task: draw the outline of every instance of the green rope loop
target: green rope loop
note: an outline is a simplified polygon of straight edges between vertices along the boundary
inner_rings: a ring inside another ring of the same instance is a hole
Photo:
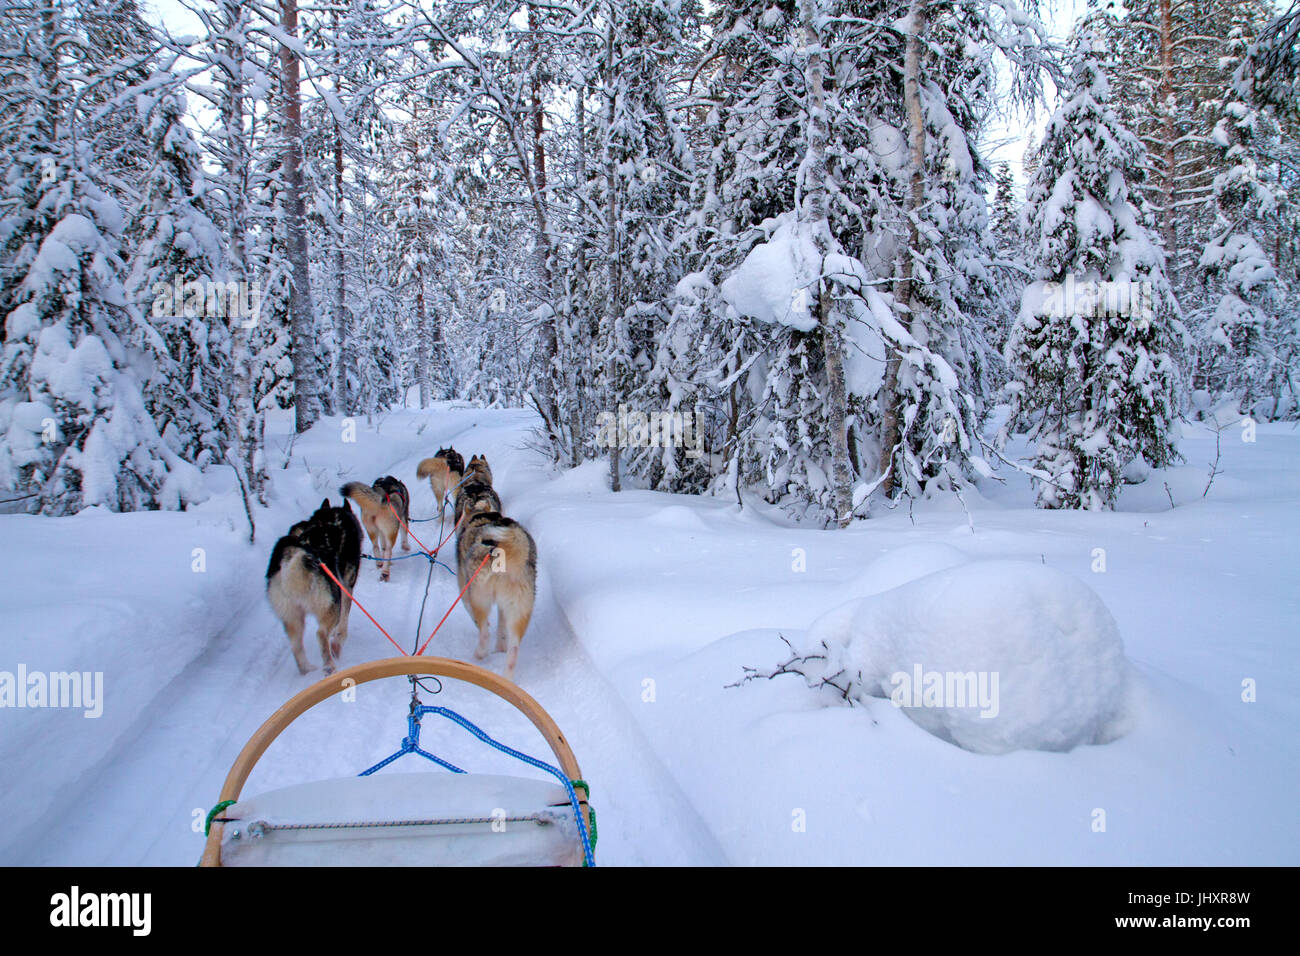
[[[594,808],[590,803],[590,785],[584,780],[578,779],[571,782],[575,790],[580,787],[584,791],[588,805],[589,823],[592,850],[594,851],[596,847],[598,839],[598,834],[596,816],[596,812]]]
[[[215,816],[230,806],[234,805],[237,801],[232,799],[223,801],[219,803],[210,810],[206,818],[204,832],[205,836],[209,835],[211,824]]]

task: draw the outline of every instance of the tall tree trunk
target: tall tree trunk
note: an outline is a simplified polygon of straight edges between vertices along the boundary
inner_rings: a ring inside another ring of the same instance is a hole
[[[288,250],[292,275],[290,299],[291,323],[291,358],[294,370],[295,408],[295,429],[300,433],[311,427],[320,415],[319,385],[314,352],[314,320],[308,257],[307,226],[305,214],[299,65],[297,53],[290,45],[281,43],[279,52],[282,74],[281,79],[285,148],[283,160]],[[282,31],[290,40],[297,41],[298,13],[296,0],[281,0]]]
[[[336,120],[334,149],[335,169],[335,215],[338,229],[335,259],[336,281],[335,300],[335,313],[337,349],[334,387],[335,409],[340,414],[348,414],[347,376],[351,354],[346,309],[346,267],[344,223],[345,214],[343,192],[344,163],[341,132]]]
[[[425,291],[426,286],[423,250],[417,258],[416,279],[417,351],[417,371],[420,408],[427,408],[432,401],[431,362],[432,337],[430,332],[428,311],[426,306]],[[416,216],[416,234],[418,242],[422,236],[422,198],[417,194],[415,198]]]
[[[895,295],[900,304],[911,309],[913,334],[921,331],[914,303],[914,259],[920,240],[917,218],[924,200],[925,125],[920,95],[920,63],[922,38],[926,28],[926,0],[911,0],[908,19],[910,28],[906,39],[904,71],[904,96],[909,128],[910,184],[907,209],[908,217],[908,240],[902,264],[902,274],[895,288]],[[896,462],[896,448],[900,439],[900,398],[897,388],[901,359],[895,347],[887,346],[886,369],[880,392],[884,402],[881,419],[881,458],[885,473],[881,486],[884,495],[891,498],[897,485]]]
[[[606,391],[607,412],[617,414],[618,396],[614,394],[612,387],[617,370],[612,353],[618,332],[621,309],[621,273],[618,241],[617,164],[612,141],[612,133],[616,112],[616,94],[614,82],[614,42],[615,18],[611,15],[607,33],[605,72],[605,89],[607,105],[605,156],[607,245],[608,299],[606,318],[611,345],[611,355],[607,357],[608,364],[606,380],[612,385]],[[611,490],[617,492],[621,490],[621,428],[615,428],[615,439],[610,448],[610,466]]]
[[[346,267],[344,219],[344,162],[343,131],[336,117],[334,123],[334,179],[336,234],[335,269],[336,273],[335,314],[337,348],[334,387],[334,406],[337,413],[347,415],[349,410],[348,401],[347,373],[351,363],[351,347],[349,342],[346,309]],[[335,93],[341,105],[343,101],[342,78],[342,66],[336,57]],[[338,13],[335,9],[333,16],[335,43],[338,39]]]
[[[570,461],[571,467],[577,467],[581,462],[584,451],[584,437],[590,418],[587,412],[587,391],[579,385],[580,380],[579,360],[586,362],[588,355],[583,334],[583,321],[586,314],[585,306],[581,311],[576,304],[576,297],[586,293],[587,283],[586,261],[587,253],[587,232],[583,224],[587,221],[588,212],[585,205],[587,197],[587,144],[585,124],[585,99],[587,87],[585,82],[579,87],[575,107],[576,155],[574,222],[579,225],[571,281],[568,291],[566,317],[569,355],[573,358],[566,365],[566,400],[574,404],[571,411],[572,427]]]
[[[250,167],[250,151],[244,121],[242,65],[246,54],[237,41],[248,15],[237,0],[226,0],[222,4],[222,23],[228,35],[218,46],[225,64],[215,72],[221,87],[221,106],[224,140],[224,176],[229,236],[228,278],[237,283],[247,283],[245,240],[248,223],[247,218],[248,171]],[[254,316],[252,321],[237,319],[231,323],[232,349],[232,400],[235,419],[235,468],[241,475],[241,487],[247,501],[266,505],[265,482],[262,455],[264,417],[257,408],[253,382],[255,371],[250,339],[258,317]],[[250,540],[256,536],[250,506]]]
[[[800,0],[806,51],[805,80],[808,113],[806,134],[807,142],[802,171],[803,203],[798,215],[815,241],[820,256],[817,298],[820,329],[829,387],[827,412],[831,435],[832,481],[837,525],[845,528],[852,520],[852,481],[847,442],[847,395],[843,369],[843,341],[838,321],[834,317],[831,285],[820,276],[825,256],[831,251],[831,236],[827,210],[827,144],[828,136],[824,87],[826,60],[817,19],[821,15],[818,0]]]
[[[1160,66],[1159,113],[1162,117],[1163,143],[1162,191],[1164,198],[1164,208],[1162,212],[1163,230],[1170,283],[1175,283],[1177,272],[1177,167],[1176,148],[1177,134],[1174,116],[1170,101],[1173,95],[1173,47],[1172,0],[1160,0],[1159,17]]]

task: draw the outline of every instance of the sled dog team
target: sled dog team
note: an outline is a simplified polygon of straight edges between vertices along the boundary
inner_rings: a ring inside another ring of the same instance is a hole
[[[327,497],[311,517],[292,526],[274,546],[267,572],[268,599],[282,622],[301,674],[311,670],[302,646],[306,615],[314,616],[325,675],[332,673],[346,638],[351,600],[346,592],[354,590],[361,561],[361,527],[365,529],[379,567],[380,581],[389,582],[394,549],[400,539],[402,551],[409,551],[408,532],[410,497],[405,485],[394,476],[382,476],[371,485],[353,481],[341,486],[342,504],[334,508]],[[428,480],[442,510],[451,499],[454,509],[459,590],[473,577],[462,599],[480,634],[474,657],[481,660],[489,654],[489,621],[493,605],[498,609],[496,650],[506,652],[504,675],[513,680],[520,643],[529,623],[535,599],[537,555],[535,542],[522,525],[502,514],[502,503],[492,484],[492,472],[485,458],[474,455],[468,463],[451,447],[419,462],[417,477]],[[356,503],[360,520],[348,502]]]

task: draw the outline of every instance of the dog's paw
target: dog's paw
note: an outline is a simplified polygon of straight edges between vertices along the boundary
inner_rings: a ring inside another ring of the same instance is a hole
[[[483,660],[488,656],[488,652],[486,648],[480,646],[475,649],[473,655],[476,660]]]
[[[323,671],[324,676],[328,677],[335,673],[336,668],[333,664],[329,664],[324,666]]]
[[[409,551],[411,550],[410,546],[408,542],[403,542],[402,547],[402,551]]]

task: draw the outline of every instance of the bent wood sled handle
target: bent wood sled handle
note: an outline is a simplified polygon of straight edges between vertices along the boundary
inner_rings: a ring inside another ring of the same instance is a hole
[[[529,695],[514,683],[486,669],[463,661],[439,657],[403,656],[362,663],[340,671],[309,686],[280,707],[253,735],[238,756],[224,783],[218,801],[237,800],[252,769],[270,745],[292,721],[317,704],[352,686],[394,676],[429,675],[461,680],[488,690],[514,706],[528,718],[546,739],[562,770],[570,780],[582,779],[580,769],[566,739],[550,715]],[[199,866],[220,867],[220,849],[224,824],[213,819]],[[586,805],[586,796],[579,793],[580,804]]]

